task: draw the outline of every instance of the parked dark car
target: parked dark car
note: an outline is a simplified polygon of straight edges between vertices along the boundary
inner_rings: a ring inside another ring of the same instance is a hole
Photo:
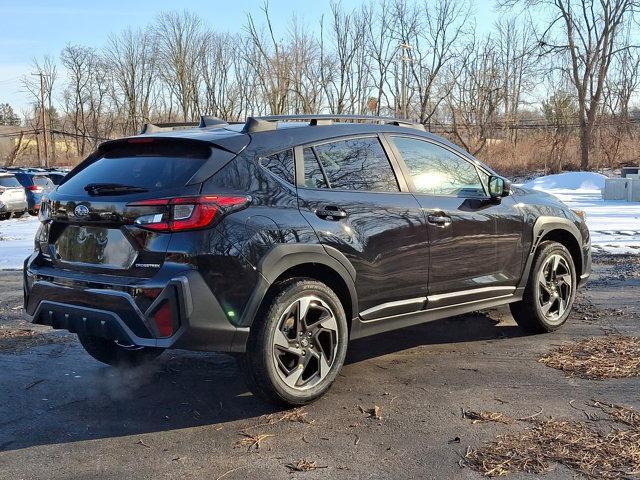
[[[16,178],[14,174],[5,172],[0,172],[0,219],[7,219],[12,215],[15,217],[21,217],[27,211],[28,207],[25,190]]]
[[[14,174],[17,179],[24,188],[25,189],[28,205],[28,210],[31,215],[36,215],[39,211],[42,199],[44,195],[52,191],[55,187],[52,181],[48,178],[44,172],[36,171],[15,171]]]
[[[309,403],[327,391],[343,365],[348,340],[507,303],[519,325],[530,332],[551,332],[566,322],[578,288],[591,273],[590,233],[581,217],[550,195],[515,187],[461,149],[409,122],[382,118],[331,116],[250,117],[244,125],[229,125],[215,118],[203,117],[200,128],[177,130],[148,125],[140,136],[105,142],[65,178],[43,205],[35,247],[24,268],[25,305],[34,322],[75,332],[88,354],[109,365],[136,364],[152,359],[168,348],[240,353],[253,393],[276,402],[295,405]]]

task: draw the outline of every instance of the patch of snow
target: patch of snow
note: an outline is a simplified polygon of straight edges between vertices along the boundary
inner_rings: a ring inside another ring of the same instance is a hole
[[[607,177],[601,174],[592,172],[566,172],[564,173],[538,177],[523,184],[524,187],[543,191],[556,190],[577,190],[600,191],[604,189],[605,180]]]
[[[0,221],[0,270],[15,269],[22,269],[24,260],[33,252],[35,234],[40,224],[37,217],[33,217],[26,215],[21,218]]]
[[[539,177],[523,184],[524,187],[536,189],[554,195],[574,210],[581,210],[585,212],[587,225],[590,229],[592,248],[595,253],[626,254],[640,254],[640,203],[636,202],[614,201],[606,201],[602,199],[601,191],[604,187],[605,176],[597,173],[587,172],[567,172],[561,174]]]

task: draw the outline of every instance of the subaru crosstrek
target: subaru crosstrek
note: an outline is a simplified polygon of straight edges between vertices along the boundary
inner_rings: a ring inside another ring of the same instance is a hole
[[[590,234],[581,216],[552,196],[514,186],[464,151],[418,125],[394,119],[342,116],[250,117],[244,125],[231,125],[212,117],[203,117],[198,127],[182,129],[145,125],[142,135],[106,142],[72,170],[42,204],[35,249],[24,265],[25,305],[34,322],[74,332],[90,356],[109,365],[131,365],[150,360],[168,348],[240,353],[252,392],[269,400],[292,405],[306,404],[326,392],[342,368],[349,340],[507,303],[518,325],[532,332],[550,332],[562,326],[570,313],[577,289],[591,273]]]

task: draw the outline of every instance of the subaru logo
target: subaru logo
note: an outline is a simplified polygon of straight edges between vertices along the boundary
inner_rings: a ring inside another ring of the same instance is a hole
[[[88,215],[89,214],[89,210],[87,206],[83,205],[77,205],[74,210],[74,215],[77,217],[84,217]]]

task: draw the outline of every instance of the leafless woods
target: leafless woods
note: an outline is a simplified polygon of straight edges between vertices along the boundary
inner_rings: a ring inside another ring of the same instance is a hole
[[[247,15],[244,24],[233,33],[212,30],[200,16],[187,10],[162,13],[146,27],[114,33],[101,49],[69,43],[57,58],[34,59],[33,68],[44,77],[45,126],[51,148],[48,156],[64,164],[84,156],[104,139],[137,133],[144,122],[187,121],[208,113],[235,122],[249,115],[329,112],[400,116],[416,120],[504,170],[539,168],[557,170],[569,166],[592,168],[637,159],[634,103],[640,82],[640,53],[637,48],[636,0],[504,0],[497,5],[501,19],[491,28],[476,26],[476,6],[469,0],[382,0],[349,10],[334,2],[313,27],[296,19],[274,18],[267,4]],[[30,75],[24,78],[24,89],[32,94],[35,109],[24,116],[28,127],[41,133],[39,79]],[[32,148],[23,155],[39,153]]]

